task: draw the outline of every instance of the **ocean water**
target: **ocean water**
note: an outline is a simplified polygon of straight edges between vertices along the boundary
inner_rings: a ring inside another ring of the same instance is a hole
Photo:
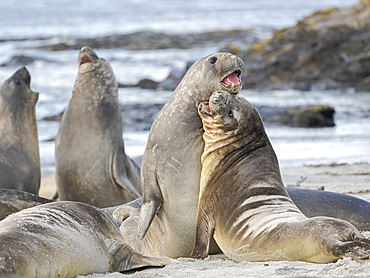
[[[176,34],[182,33],[238,29],[253,29],[261,38],[270,37],[272,30],[292,26],[300,19],[319,9],[330,6],[341,7],[349,6],[359,2],[354,0],[318,0],[306,1],[280,0],[249,1],[190,0],[186,1],[174,0],[144,1],[140,0],[112,1],[65,0],[61,1],[45,0],[1,0],[0,5],[0,65],[9,61],[13,56],[22,55],[33,57],[36,61],[27,66],[32,78],[31,88],[40,93],[39,99],[36,109],[38,124],[42,170],[43,175],[51,174],[55,171],[54,160],[54,139],[60,123],[43,121],[42,117],[55,115],[64,110],[71,95],[77,71],[77,62],[78,50],[68,50],[54,52],[34,47],[60,41],[60,37],[77,38],[93,38],[99,36],[114,34],[122,34],[146,30]],[[322,92],[279,91],[265,92],[256,92],[246,88],[241,94],[255,105],[284,106],[302,104],[329,104],[336,109],[336,126],[332,128],[309,129],[267,124],[266,129],[282,166],[295,166],[307,164],[370,162],[370,93],[346,91]],[[118,81],[122,83],[135,83],[141,79],[148,78],[158,81],[163,80],[173,68],[185,67],[186,63],[218,51],[218,46],[205,46],[201,48],[152,50],[97,49],[98,55],[110,61]],[[164,103],[172,92],[126,88],[118,90],[121,104],[144,102],[151,103]],[[132,156],[141,155],[144,151],[148,131],[124,128],[125,151]],[[11,75],[21,66],[0,66],[0,83]]]

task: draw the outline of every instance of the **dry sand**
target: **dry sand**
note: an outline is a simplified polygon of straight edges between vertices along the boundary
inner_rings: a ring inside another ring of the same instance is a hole
[[[288,262],[284,261],[272,262],[246,262],[236,263],[230,260],[222,254],[210,256],[204,260],[197,260],[181,258],[170,264],[162,268],[150,268],[138,271],[127,272],[124,274],[117,273],[101,274],[93,274],[83,277],[96,278],[153,277],[254,277],[370,277],[370,261],[358,262],[352,260],[348,258],[341,259],[334,263],[324,264],[317,264],[301,262]],[[370,201],[370,164],[362,164],[327,165],[281,168],[284,182],[287,186],[299,186],[303,188],[311,188],[316,189],[323,188],[328,191],[332,191],[342,193],[349,193],[354,196]],[[43,177],[40,194],[45,197],[49,197],[55,192],[55,186],[54,177]],[[370,238],[370,231],[363,233]]]

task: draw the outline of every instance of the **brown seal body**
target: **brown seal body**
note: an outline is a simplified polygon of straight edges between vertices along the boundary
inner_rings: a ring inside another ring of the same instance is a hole
[[[62,201],[42,205],[17,212],[0,221],[0,274],[8,273],[24,277],[73,277],[95,273],[101,273],[121,271],[148,266],[160,266],[170,261],[165,258],[153,258],[144,256],[134,251],[127,245],[122,237],[118,228],[109,215],[99,209],[87,204],[76,202]]]
[[[85,202],[100,207],[115,206],[133,200],[140,196],[141,189],[140,182],[140,170],[125,153],[122,135],[122,118],[118,101],[118,86],[112,69],[106,61],[99,59],[95,52],[89,47],[82,47],[79,56],[79,70],[70,101],[61,122],[56,139],[55,155],[56,163],[56,182],[60,200],[71,200]]]
[[[297,207],[289,197],[282,182],[277,159],[266,133],[258,111],[244,99],[219,90],[211,96],[209,105],[204,103],[199,106],[199,113],[203,121],[205,146],[202,156],[202,170],[196,232],[196,241],[191,257],[204,258],[208,254],[209,241],[213,236],[218,245],[227,256],[236,261],[297,260],[320,263],[330,262],[346,255],[356,259],[368,259],[370,252],[370,241],[360,234],[356,228],[348,222],[334,218],[324,217],[307,218]]]
[[[40,162],[38,138],[37,125],[35,113],[35,106],[38,99],[38,93],[34,92],[30,89],[30,83],[31,77],[25,67],[20,69],[9,78],[4,83],[0,90],[0,188],[14,189],[26,191],[34,194],[38,194],[40,183]]]
[[[129,245],[139,252],[151,255],[163,255],[175,258],[189,256],[194,242],[195,225],[199,195],[199,184],[201,168],[200,159],[204,144],[202,138],[202,124],[197,112],[197,108],[200,102],[207,100],[215,90],[221,89],[237,94],[241,88],[239,77],[244,69],[243,61],[238,57],[229,53],[217,53],[200,59],[193,64],[188,71],[156,118],[151,128],[142,163],[142,174],[143,204],[139,215],[132,216],[123,222],[121,230]],[[131,230],[138,228],[139,239]]]

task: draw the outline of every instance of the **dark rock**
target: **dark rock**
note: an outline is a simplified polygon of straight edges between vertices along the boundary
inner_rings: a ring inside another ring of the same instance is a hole
[[[363,0],[358,4],[352,7],[339,10],[327,8],[302,19],[293,27],[276,31],[271,39],[255,43],[246,51],[239,54],[245,62],[246,69],[243,76],[243,83],[245,88],[272,89],[285,89],[290,88],[300,90],[325,89],[352,88],[359,90],[370,90],[370,7],[369,0]]]
[[[23,55],[15,55],[17,56],[13,56],[9,61],[4,63],[0,65],[1,67],[8,66],[23,66],[31,64],[38,59],[31,57]]]
[[[316,127],[331,127],[335,126],[334,117],[335,109],[327,105],[300,105],[302,106],[282,107],[274,107],[266,106],[256,107],[259,111],[264,122],[269,123],[279,123],[295,127],[303,127],[307,128]]]
[[[144,89],[157,89],[159,85],[159,83],[155,81],[148,79],[142,79],[144,80],[140,80],[137,84],[136,87],[138,87]]]
[[[331,127],[335,126],[334,121],[334,117],[335,109],[327,105],[310,105],[308,106],[299,106],[288,108],[285,112],[289,121],[290,122],[286,123],[296,127]]]
[[[48,116],[42,118],[43,121],[56,121],[60,122],[64,113],[64,111],[62,111],[62,112],[56,115]]]
[[[233,44],[243,45],[245,46],[249,45],[257,40],[257,33],[252,30],[233,30],[229,31],[216,31],[199,33],[179,34],[170,34],[147,31],[137,32],[129,34],[119,35],[110,35],[96,38],[82,39],[58,38],[61,42],[54,44],[46,44],[37,48],[47,49],[53,51],[67,50],[72,49],[76,50],[81,48],[83,46],[87,45],[95,49],[103,48],[107,49],[120,48],[134,50],[168,49],[173,48],[180,49],[184,49],[204,46],[206,44],[223,45],[227,41],[233,42]]]

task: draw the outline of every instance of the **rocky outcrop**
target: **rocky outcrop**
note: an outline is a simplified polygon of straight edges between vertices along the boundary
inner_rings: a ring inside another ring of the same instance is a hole
[[[245,53],[239,54],[245,62],[246,70],[243,76],[243,82],[244,88],[270,89],[287,89],[310,90],[315,89],[319,90],[345,88],[354,88],[358,90],[370,91],[370,0],[363,0],[358,4],[352,7],[339,10],[334,8],[329,8],[316,12],[312,15],[302,19],[293,27],[274,32],[273,38],[260,42],[254,43]]]
[[[57,51],[73,49],[75,50],[87,45],[95,49],[103,48],[107,49],[122,48],[122,49],[135,50],[170,49],[185,49],[197,47],[202,47],[206,44],[207,46],[212,45],[223,45],[225,41],[232,41],[237,45],[249,45],[257,40],[257,33],[253,30],[232,30],[228,31],[217,31],[197,33],[179,34],[169,34],[149,31],[145,31],[120,35],[111,35],[95,38],[89,38],[85,39],[81,38],[59,38],[59,43],[46,44],[37,48],[47,49],[51,51]]]

